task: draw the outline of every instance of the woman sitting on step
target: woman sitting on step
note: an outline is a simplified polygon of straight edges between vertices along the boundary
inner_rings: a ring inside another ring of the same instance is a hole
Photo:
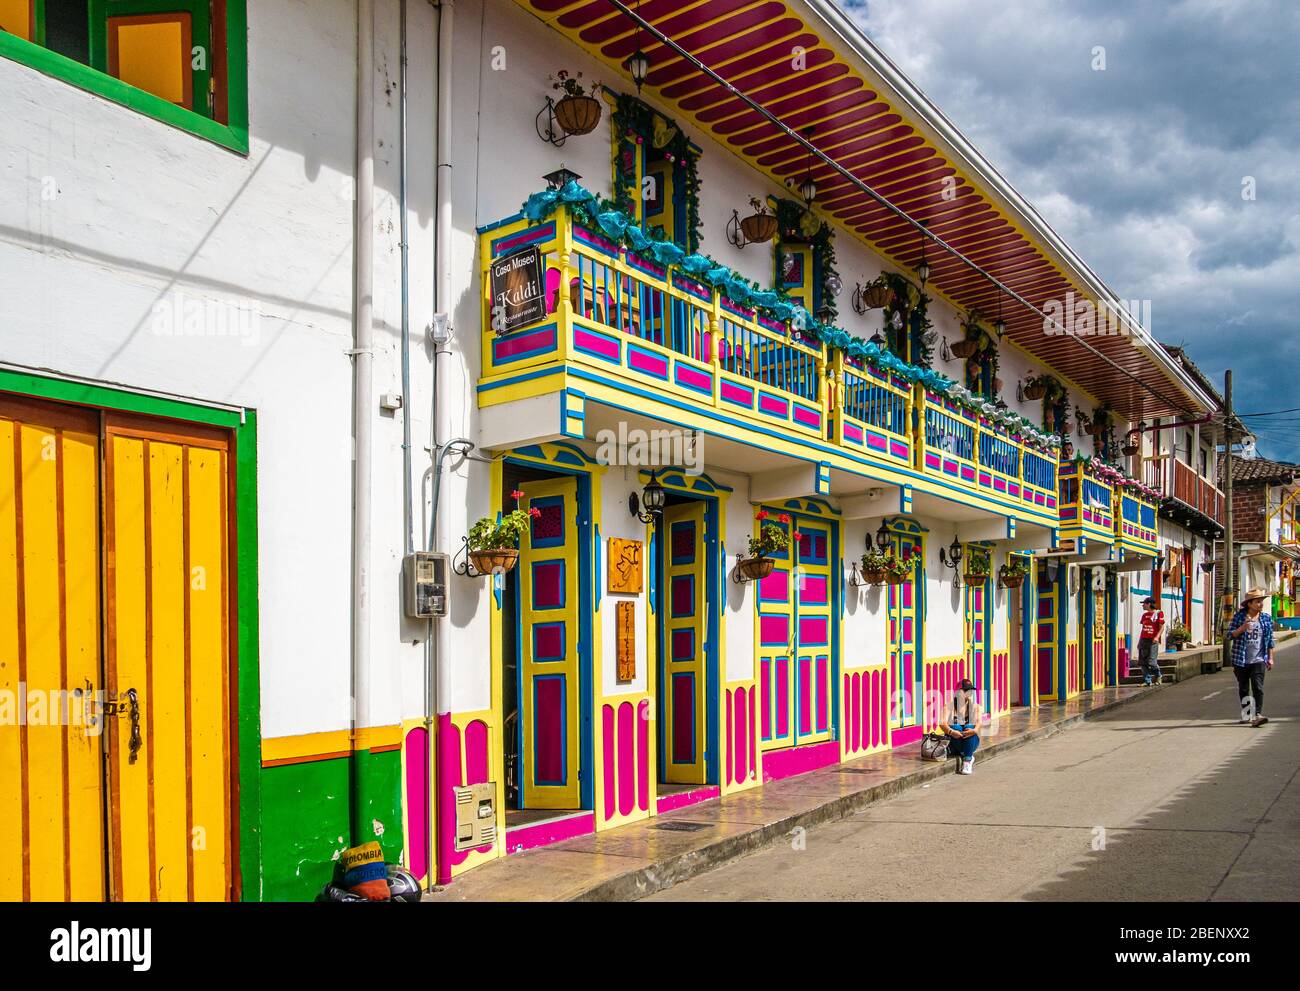
[[[982,710],[977,698],[974,684],[968,679],[963,679],[953,696],[952,703],[945,722],[940,723],[939,730],[950,738],[950,752],[959,758],[958,774],[972,774],[974,754],[979,744],[978,732]]]

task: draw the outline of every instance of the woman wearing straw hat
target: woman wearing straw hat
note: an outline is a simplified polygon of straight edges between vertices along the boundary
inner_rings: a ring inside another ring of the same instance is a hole
[[[1238,682],[1241,711],[1240,721],[1255,727],[1263,725],[1269,721],[1263,714],[1263,687],[1266,670],[1273,666],[1274,633],[1272,619],[1262,608],[1268,595],[1264,589],[1256,588],[1247,592],[1240,608],[1231,621],[1227,634],[1231,642],[1231,654],[1234,672]]]

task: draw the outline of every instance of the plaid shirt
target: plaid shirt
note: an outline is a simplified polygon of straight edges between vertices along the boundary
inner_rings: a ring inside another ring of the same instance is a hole
[[[1261,612],[1257,618],[1261,628],[1260,648],[1255,662],[1263,662],[1271,653],[1274,648],[1274,630],[1272,618],[1267,612]],[[1234,666],[1246,666],[1246,635],[1232,639],[1231,650],[1232,662]],[[1239,609],[1231,621],[1228,632],[1233,633],[1245,624],[1247,615],[1245,609]]]

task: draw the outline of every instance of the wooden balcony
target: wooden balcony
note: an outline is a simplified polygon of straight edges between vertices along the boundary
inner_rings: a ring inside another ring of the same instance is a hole
[[[1164,501],[1162,511],[1177,523],[1207,535],[1222,528],[1224,521],[1224,493],[1208,480],[1199,476],[1190,466],[1168,455],[1145,459],[1142,466],[1144,483],[1161,493]]]
[[[1110,484],[1094,476],[1088,471],[1087,462],[1072,462],[1060,466],[1059,505],[1060,524],[1059,539],[1074,541],[1078,550],[1083,550],[1088,541],[1108,545],[1115,543],[1115,494]]]
[[[1055,454],[918,384],[737,303],[674,268],[655,264],[574,221],[570,209],[561,205],[543,221],[517,217],[480,229],[483,282],[482,363],[477,402],[494,425],[491,445],[532,443],[539,439],[589,436],[585,407],[591,403],[693,429],[821,466],[816,476],[827,481],[815,494],[844,494],[853,490],[842,473],[934,495],[1042,527],[1058,526]],[[535,246],[541,254],[545,315],[499,334],[492,325],[490,270],[493,261]],[[845,483],[845,492],[834,491],[833,478]],[[557,395],[558,405],[539,401]]]
[[[1114,521],[1115,544],[1128,552],[1154,556],[1157,552],[1157,517],[1158,507],[1156,502],[1141,494],[1121,489],[1115,489],[1113,513]]]

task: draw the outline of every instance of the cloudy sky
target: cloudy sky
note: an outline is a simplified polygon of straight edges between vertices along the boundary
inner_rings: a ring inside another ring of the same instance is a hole
[[[1235,406],[1243,413],[1300,407],[1300,58],[1300,0],[839,0],[873,39],[929,96],[1123,299],[1151,299],[1150,329],[1163,342],[1186,345],[1199,366],[1221,387],[1225,367],[1233,367]],[[1300,462],[1300,412],[1258,419],[1261,454]],[[1104,70],[1093,69],[1096,47],[1104,48]]]

